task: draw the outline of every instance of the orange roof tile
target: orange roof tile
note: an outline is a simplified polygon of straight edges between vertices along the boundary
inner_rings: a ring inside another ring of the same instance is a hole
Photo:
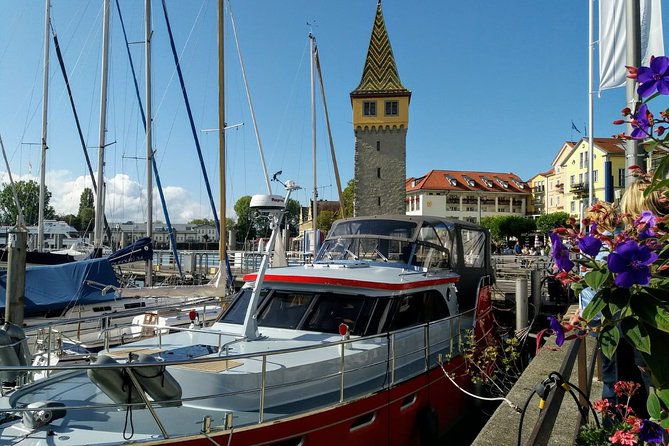
[[[406,182],[406,191],[411,192],[421,190],[445,190],[468,191],[483,191],[509,193],[525,193],[530,194],[531,190],[527,183],[522,180],[516,175],[512,173],[484,172],[442,170],[432,170],[424,176],[416,178],[409,178]]]

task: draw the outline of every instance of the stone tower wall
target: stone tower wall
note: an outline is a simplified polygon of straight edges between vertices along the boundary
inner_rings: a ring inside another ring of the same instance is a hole
[[[354,208],[354,216],[360,216],[398,214],[405,214],[406,146],[406,128],[392,128],[374,129],[356,129],[355,134],[355,170],[356,188]]]

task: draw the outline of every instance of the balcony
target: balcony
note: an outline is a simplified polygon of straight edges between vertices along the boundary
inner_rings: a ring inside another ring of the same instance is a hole
[[[570,192],[576,194],[584,193],[588,191],[589,187],[589,183],[585,182],[577,182],[579,183],[575,183],[571,184],[570,188]]]

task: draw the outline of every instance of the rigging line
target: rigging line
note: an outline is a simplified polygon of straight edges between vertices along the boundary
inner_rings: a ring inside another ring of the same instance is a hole
[[[209,181],[197,133],[195,126],[182,72],[180,64],[177,55],[172,31],[168,16],[166,4],[165,0],[162,1],[163,10],[168,32],[170,44],[175,61],[176,68],[179,79],[184,100],[189,119],[192,134],[194,139],[201,168],[209,198],[210,204],[216,225],[219,237],[221,237],[220,230],[220,223]]]
[[[24,16],[29,2],[22,2],[23,10],[19,11],[15,14],[11,24],[8,28],[8,34],[10,38],[7,42],[7,44],[4,48],[0,54],[0,64],[1,66],[6,53],[10,47],[12,42],[12,37],[20,35],[16,30],[20,23],[20,19]]]
[[[180,63],[192,36],[195,28],[199,21],[205,5],[205,2],[203,1],[200,8],[187,37],[184,45],[177,57],[176,60]],[[154,119],[155,119],[159,116],[163,103],[166,98],[169,87],[171,86],[175,76],[178,72],[177,68],[174,68],[164,90],[163,95],[158,104],[156,108],[155,106]],[[168,28],[168,32],[171,36],[171,30],[170,32]]]
[[[270,195],[272,192],[266,165],[258,128],[251,96],[240,46],[234,17],[230,0],[227,1],[228,7],[228,11],[230,16],[234,38],[239,60],[245,87],[246,95],[251,115],[260,157],[261,165],[268,192]]]
[[[92,164],[88,153],[79,118],[76,108],[69,80],[65,66],[57,35],[53,32],[53,38],[56,54],[59,64],[65,83],[76,125],[78,134],[93,187],[93,191],[97,192],[97,186],[94,173],[92,168]],[[111,239],[111,232],[106,216],[103,216],[105,228],[105,231],[110,241]]]

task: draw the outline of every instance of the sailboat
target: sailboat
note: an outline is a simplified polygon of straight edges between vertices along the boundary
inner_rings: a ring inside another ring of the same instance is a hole
[[[219,444],[331,444],[334,438],[349,445],[417,445],[432,442],[463,413],[467,396],[455,387],[469,387],[468,375],[455,373],[466,365],[462,352],[472,331],[477,342],[487,342],[492,334],[491,295],[492,274],[489,232],[475,224],[433,217],[377,216],[352,218],[336,221],[311,265],[268,268],[290,194],[299,187],[293,181],[284,181],[285,196],[255,195],[250,206],[268,215],[273,231],[258,272],[244,276],[245,285],[213,326],[188,328],[101,351],[89,365],[29,368],[12,366],[6,358],[0,368],[0,377],[15,386],[0,396],[0,442],[28,441],[33,445],[106,444],[198,445]],[[219,58],[222,62],[223,0],[218,0]],[[222,87],[219,82],[219,117],[221,143],[223,139]],[[34,381],[32,373],[49,369],[58,372]],[[13,343],[4,350],[18,356]],[[453,383],[448,373],[459,375]]]

